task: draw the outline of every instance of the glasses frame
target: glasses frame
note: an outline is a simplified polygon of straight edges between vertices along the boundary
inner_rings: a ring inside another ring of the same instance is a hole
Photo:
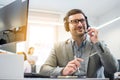
[[[70,20],[69,23],[70,23],[74,25],[80,24],[79,23],[79,22],[83,23],[86,22],[86,19],[73,19],[75,20]]]

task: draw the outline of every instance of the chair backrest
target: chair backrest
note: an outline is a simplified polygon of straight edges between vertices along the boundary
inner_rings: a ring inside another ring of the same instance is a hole
[[[118,59],[119,67],[118,73],[119,71],[120,73],[120,59]]]
[[[114,78],[114,73],[112,74],[110,74],[105,71],[104,70],[105,77],[110,79],[111,80],[115,79]],[[119,68],[118,72],[120,72],[120,59],[118,59]]]

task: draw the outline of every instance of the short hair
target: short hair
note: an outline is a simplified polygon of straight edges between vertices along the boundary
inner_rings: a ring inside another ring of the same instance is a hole
[[[28,54],[31,54],[31,50],[34,50],[34,47],[30,47],[28,50]],[[32,52],[32,54],[33,54],[33,53]]]
[[[68,12],[64,18],[64,26],[66,31],[68,32],[69,30],[69,24],[68,20],[69,16],[80,13],[81,14],[85,17],[87,26],[87,29],[89,27],[88,23],[87,18],[81,9],[73,9],[69,11]]]

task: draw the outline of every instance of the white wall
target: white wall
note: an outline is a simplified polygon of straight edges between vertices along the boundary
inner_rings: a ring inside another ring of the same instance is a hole
[[[116,7],[114,8],[110,11],[106,13],[104,13],[104,15],[99,16],[99,21],[98,26],[103,24],[114,19],[118,17],[120,17],[120,11],[119,9],[118,11],[119,7]]]
[[[120,54],[119,56],[120,52],[120,42],[119,38],[120,40],[119,34],[120,36],[120,26],[119,28],[120,22],[120,18],[119,20],[112,23],[104,27],[99,30],[100,34],[99,35],[100,39],[104,40],[106,42],[112,53],[117,59],[120,59]],[[102,25],[105,23],[117,18],[120,17],[120,10],[118,10],[119,6],[116,8],[116,7],[112,9],[112,10],[108,12],[103,15],[102,14],[99,18],[99,23],[97,24]]]
[[[120,36],[119,38],[120,34],[120,29],[119,24],[120,26],[120,20],[117,21],[107,26],[105,26],[105,27],[100,29],[99,31],[99,35],[100,39],[105,41],[110,49],[113,55],[118,59],[120,59]]]

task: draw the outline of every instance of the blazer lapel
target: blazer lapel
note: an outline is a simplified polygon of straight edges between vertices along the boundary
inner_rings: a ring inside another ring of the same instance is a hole
[[[91,43],[88,41],[86,41],[86,45],[84,49],[84,51],[83,55],[84,53],[83,57],[85,65],[85,70],[87,74],[87,70],[89,66],[88,64],[89,60],[89,56],[91,52],[92,48]],[[72,46],[71,40],[67,40],[65,45],[65,49],[66,51],[65,52],[67,53],[65,53],[68,57],[69,62],[70,61],[74,59],[73,51]]]
[[[89,60],[89,56],[91,52],[92,47],[91,46],[90,41],[89,43],[87,40],[86,45],[84,49],[84,54],[83,52],[84,55],[83,56],[85,63],[85,71],[87,72],[88,67],[89,65],[88,64]]]
[[[71,40],[67,40],[66,43],[65,47],[66,49],[66,53],[68,56],[69,61],[73,60],[74,58],[72,46]]]

